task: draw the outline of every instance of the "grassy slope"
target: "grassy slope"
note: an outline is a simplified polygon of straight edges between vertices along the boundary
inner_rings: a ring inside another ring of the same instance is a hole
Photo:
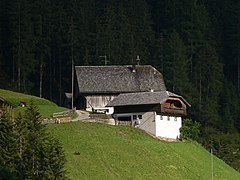
[[[15,92],[7,90],[0,89],[0,96],[3,97],[17,106],[21,101],[25,102],[28,104],[30,104],[31,100],[32,100],[34,104],[38,107],[40,112],[43,117],[49,117],[53,114],[51,113],[65,111],[68,109],[61,107],[57,106],[56,104],[48,100],[34,96],[29,95]],[[20,112],[26,109],[26,107],[17,107],[15,110],[16,113]]]
[[[140,130],[131,128],[126,126],[114,126],[101,124],[82,122],[75,123],[48,125],[48,129],[57,137],[62,141],[68,160],[66,167],[69,173],[69,177],[74,180],[87,178],[94,179],[125,179],[129,178],[138,179],[196,179],[211,179],[211,156],[207,151],[195,142],[164,142],[154,139]],[[231,168],[218,158],[214,157],[214,179],[229,179],[240,179],[240,173]],[[81,155],[75,155],[74,152],[79,152]]]

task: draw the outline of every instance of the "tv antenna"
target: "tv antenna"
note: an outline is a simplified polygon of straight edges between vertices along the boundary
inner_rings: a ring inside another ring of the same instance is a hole
[[[105,55],[103,56],[99,56],[100,58],[104,58],[104,61],[105,67],[109,61],[107,61],[107,56]]]
[[[136,60],[138,66],[140,63],[140,58],[138,54]]]

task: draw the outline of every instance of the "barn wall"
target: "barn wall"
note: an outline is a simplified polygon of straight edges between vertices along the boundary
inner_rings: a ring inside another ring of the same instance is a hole
[[[182,125],[182,119],[181,117],[167,116],[161,115],[157,115],[156,118],[156,136],[163,137],[167,138],[176,139],[180,137],[180,129]]]
[[[129,120],[124,124],[129,125],[132,123],[130,121],[135,119],[132,117],[136,116],[140,122],[140,123],[137,127],[145,131],[154,135],[155,135],[156,131],[155,122],[155,112],[133,112],[131,113],[123,113],[115,114],[115,117],[117,117],[117,119],[121,119],[118,117],[129,117]],[[142,116],[140,120],[139,115]],[[124,123],[122,122],[121,122],[122,124]]]
[[[84,97],[86,97],[87,108],[99,108],[104,107],[111,101],[118,96],[116,95],[89,95]]]
[[[155,112],[147,112],[142,115],[142,120],[140,120],[139,128],[145,131],[154,135],[155,135],[156,132],[154,131],[156,130],[155,123]]]

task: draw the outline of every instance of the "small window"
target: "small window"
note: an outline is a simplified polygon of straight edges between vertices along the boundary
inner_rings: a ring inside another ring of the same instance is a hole
[[[137,115],[133,115],[133,120],[136,120],[137,119]]]
[[[142,115],[138,115],[138,119],[142,119]]]
[[[170,121],[170,117],[168,116],[167,115],[167,120]]]
[[[177,121],[177,117],[174,117],[174,121]]]
[[[163,116],[161,114],[160,116],[160,120],[163,120]]]

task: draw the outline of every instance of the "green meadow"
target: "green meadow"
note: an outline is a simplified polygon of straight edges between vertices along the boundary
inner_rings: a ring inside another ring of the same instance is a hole
[[[200,179],[204,180],[211,179],[213,174],[213,178],[217,180],[236,180],[240,179],[240,173],[236,171],[221,160],[214,156],[212,164],[211,158],[211,154],[197,143],[192,141],[178,142],[166,142],[155,139],[141,130],[125,126],[114,126],[103,124],[84,122],[74,122],[63,124],[49,124],[47,127],[50,132],[60,140],[64,148],[67,159],[66,168],[69,178],[73,180],[82,179],[158,179],[175,180],[179,179],[186,180],[191,180]]]
[[[47,118],[51,117],[53,113],[65,111],[69,110],[66,108],[57,106],[55,103],[50,101],[43,98],[38,97],[21,93],[11,91],[2,89],[0,89],[0,96],[4,98],[9,101],[17,107],[14,110],[16,114],[25,110],[26,110],[27,107],[22,107],[18,106],[20,102],[26,102],[28,106],[32,101],[33,103],[33,104],[37,106],[42,116]],[[76,117],[76,115],[72,115],[72,118]]]
[[[67,159],[66,168],[68,177],[73,180],[84,179],[163,179],[172,180],[183,179],[181,180],[192,179],[211,179],[213,173],[213,178],[219,180],[236,180],[240,179],[240,173],[236,171],[221,160],[214,156],[212,164],[211,158],[211,154],[197,143],[192,141],[176,142],[167,142],[161,141],[150,136],[141,130],[125,126],[113,126],[104,124],[84,122],[73,122],[64,124],[51,124],[47,125],[47,129],[51,134],[59,139],[65,151]],[[27,108],[16,106],[22,101],[28,104],[32,101],[38,108],[43,117],[51,117],[52,113],[67,110],[66,108],[60,107],[54,103],[45,99],[33,96],[0,89],[0,95],[12,103],[16,105],[15,113],[21,112]]]

